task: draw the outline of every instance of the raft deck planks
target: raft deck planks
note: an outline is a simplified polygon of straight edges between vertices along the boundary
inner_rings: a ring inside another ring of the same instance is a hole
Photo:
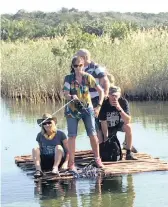
[[[137,153],[135,154],[138,159],[139,160],[125,160],[125,151],[123,151],[123,159],[122,161],[114,162],[103,162],[105,166],[104,170],[102,171],[103,176],[106,177],[119,175],[126,174],[130,174],[143,172],[160,171],[168,171],[168,163],[160,160],[159,158],[154,158],[151,156],[145,153]],[[31,170],[35,171],[35,168],[31,155],[24,155],[20,156],[16,156],[15,158],[15,162],[17,166],[26,171]],[[75,154],[75,159],[76,165],[81,167],[86,165],[90,163],[89,162],[93,160],[93,154],[91,150],[88,150],[84,151],[77,151]],[[72,179],[74,174],[67,172],[64,171],[60,173],[60,177],[54,175],[50,173],[46,173],[41,179],[44,181],[58,180],[63,179]]]

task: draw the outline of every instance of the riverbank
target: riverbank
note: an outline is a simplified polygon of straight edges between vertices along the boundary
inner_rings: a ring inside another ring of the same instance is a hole
[[[115,39],[113,42],[108,36],[94,37],[96,36],[89,36],[85,47],[91,51],[92,59],[101,65],[106,67],[109,73],[114,74],[116,85],[120,85],[123,93],[129,100],[168,100],[168,31],[164,30],[155,30],[133,32],[128,35],[122,40]],[[2,79],[1,86],[1,92],[2,96],[11,98],[24,99],[33,102],[52,100],[53,102],[57,101],[61,101],[62,97],[61,93],[64,76],[69,73],[71,59],[75,51],[84,45],[81,39],[81,43],[79,45],[81,36],[74,37],[61,37],[49,40],[42,40],[32,41],[28,40],[24,42],[2,42],[2,70],[1,75]]]

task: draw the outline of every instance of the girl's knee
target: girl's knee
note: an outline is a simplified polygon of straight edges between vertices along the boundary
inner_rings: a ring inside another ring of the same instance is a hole
[[[39,153],[40,152],[39,147],[35,147],[37,148],[33,148],[32,151],[34,153]]]
[[[60,145],[56,145],[55,150],[58,151],[62,151],[63,152],[64,151],[62,146]]]

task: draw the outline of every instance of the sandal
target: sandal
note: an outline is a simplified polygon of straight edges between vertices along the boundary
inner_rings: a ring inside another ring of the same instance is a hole
[[[34,172],[34,177],[37,178],[42,177],[43,176],[43,172],[39,170],[36,170],[35,174]]]
[[[60,176],[59,172],[57,167],[54,167],[52,170],[52,174],[54,174]]]

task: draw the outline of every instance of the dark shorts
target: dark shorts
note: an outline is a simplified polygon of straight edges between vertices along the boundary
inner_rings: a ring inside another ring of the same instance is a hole
[[[41,167],[42,171],[48,171],[52,170],[54,163],[54,155],[43,155],[39,156],[41,157]],[[63,157],[59,166],[59,169],[65,160],[65,158]]]
[[[124,132],[123,128],[124,122],[122,121],[118,124],[117,129],[117,131]]]

